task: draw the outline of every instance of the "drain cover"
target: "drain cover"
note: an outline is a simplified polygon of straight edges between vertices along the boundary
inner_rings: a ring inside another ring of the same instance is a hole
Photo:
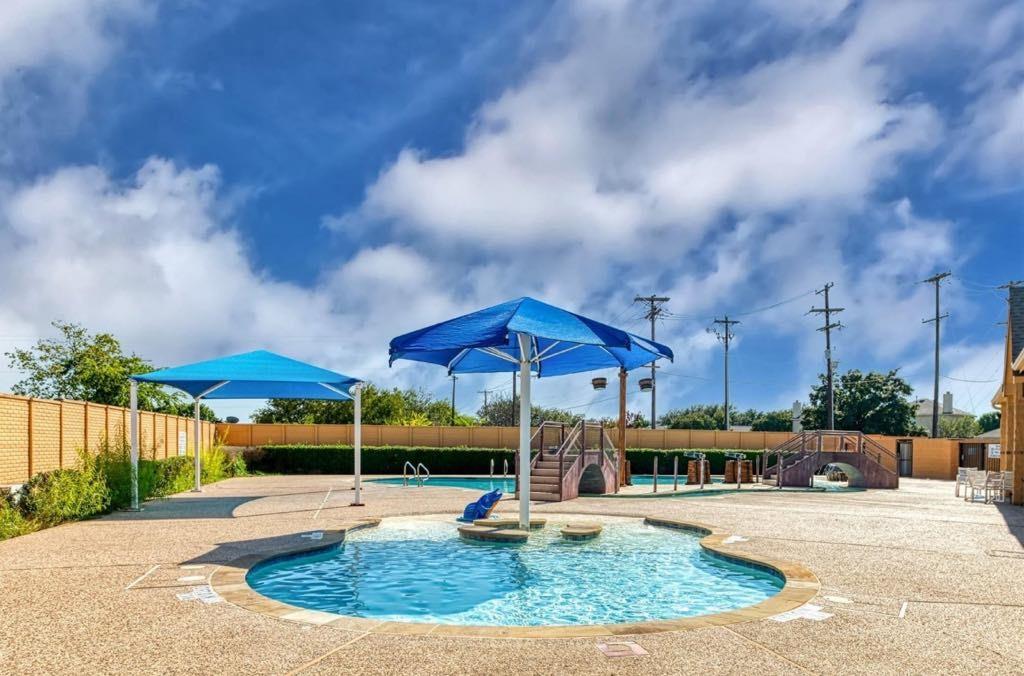
[[[631,641],[618,641],[616,642],[598,643],[597,647],[607,658],[619,658],[648,655],[648,652],[635,642]]]
[[[811,604],[807,604],[796,609],[771,617],[770,619],[777,622],[786,622],[798,619],[805,619],[813,621],[821,621],[832,617],[832,614],[823,612],[821,607]]]

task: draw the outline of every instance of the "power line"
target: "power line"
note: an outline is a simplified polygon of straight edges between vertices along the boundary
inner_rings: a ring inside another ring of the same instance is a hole
[[[651,340],[655,341],[655,332],[656,320],[666,312],[661,305],[671,300],[669,297],[653,295],[647,296],[636,296],[633,303],[645,303],[649,306],[644,316],[650,320],[650,326]],[[651,362],[651,388],[650,392],[651,398],[651,429],[656,429],[656,360]]]
[[[729,401],[729,348],[730,342],[734,335],[731,330],[732,325],[740,323],[740,320],[730,320],[728,315],[724,315],[724,319],[714,319],[713,323],[724,327],[721,331],[714,329],[709,329],[709,331],[715,334],[724,344],[724,411],[725,429],[727,432],[730,428]]]
[[[828,430],[834,430],[834,369],[835,363],[832,358],[831,339],[831,330],[843,328],[841,322],[831,322],[831,314],[842,312],[845,308],[831,308],[829,293],[834,284],[830,282],[825,284],[823,288],[814,292],[817,295],[824,294],[824,308],[811,308],[807,314],[824,314],[824,325],[816,330],[824,332],[826,339],[826,347],[825,352],[827,372],[826,383],[826,425]]]
[[[933,283],[935,288],[935,314],[933,318],[923,319],[921,323],[929,323],[934,322],[935,326],[934,378],[932,423],[931,435],[933,439],[938,437],[939,403],[940,357],[940,321],[949,315],[940,313],[940,286],[943,279],[951,276],[951,272],[946,271],[921,281],[921,283]]]

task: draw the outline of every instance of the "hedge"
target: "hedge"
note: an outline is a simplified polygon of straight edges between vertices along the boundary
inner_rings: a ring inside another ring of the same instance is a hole
[[[455,447],[441,447],[382,446],[362,448],[362,472],[366,474],[402,474],[404,463],[408,461],[415,465],[422,462],[432,474],[489,474],[490,460],[494,459],[495,471],[503,470],[503,461],[507,459],[511,473],[515,465],[515,451],[506,449]],[[282,474],[351,474],[353,470],[353,447],[348,445],[269,445],[246,451],[245,456],[246,465],[253,471]],[[685,453],[695,451],[705,452],[713,474],[724,473],[727,449],[628,449],[626,454],[634,474],[649,474],[653,472],[653,459],[658,456],[659,474],[672,473],[672,457],[679,456],[680,473],[685,472],[687,467]],[[760,455],[760,451],[741,451],[751,460]]]
[[[507,449],[489,449],[485,448],[381,446],[377,447],[362,447],[361,472],[367,474],[402,474],[404,463],[408,461],[415,465],[422,462],[432,474],[489,474],[491,458],[495,464],[495,471],[502,471],[504,459],[508,461],[511,473],[515,462],[515,452]],[[245,455],[246,466],[252,471],[285,474],[353,474],[353,446],[278,445],[246,450]]]

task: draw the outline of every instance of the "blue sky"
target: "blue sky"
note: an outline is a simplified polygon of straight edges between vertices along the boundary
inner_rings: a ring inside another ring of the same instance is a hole
[[[840,369],[899,369],[924,396],[930,393],[932,295],[921,279],[946,268],[943,381],[961,409],[986,411],[999,366],[1004,304],[998,285],[1023,276],[1024,224],[1024,10],[1015,2],[831,1],[759,0],[755,2],[455,2],[444,7],[422,2],[196,2],[39,0],[0,7],[0,283],[0,349],[23,345],[48,334],[48,322],[60,318],[118,334],[129,348],[164,366],[258,347],[272,349],[380,382],[447,393],[444,371],[418,366],[387,367],[387,339],[413,328],[517,296],[532,295],[641,332],[648,331],[632,296],[654,292],[672,297],[657,333],[679,356],[659,380],[659,409],[721,399],[721,348],[704,329],[727,312],[741,319],[732,355],[732,402],[741,407],[784,407],[805,394],[822,366],[823,340],[807,310],[820,299],[810,292],[829,281],[845,327],[835,338]],[[604,416],[615,405],[580,376],[542,382],[535,399]],[[507,387],[506,377],[460,379],[459,408],[475,411],[482,389]],[[245,417],[255,402],[226,402],[218,411]],[[647,396],[633,391],[630,407],[648,409]],[[3,370],[0,390],[18,377]]]

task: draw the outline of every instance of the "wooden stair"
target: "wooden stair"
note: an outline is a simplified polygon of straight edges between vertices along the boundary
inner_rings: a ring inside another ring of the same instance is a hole
[[[536,501],[559,501],[561,478],[559,467],[559,461],[555,459],[548,460],[539,459],[531,470],[530,499]]]

